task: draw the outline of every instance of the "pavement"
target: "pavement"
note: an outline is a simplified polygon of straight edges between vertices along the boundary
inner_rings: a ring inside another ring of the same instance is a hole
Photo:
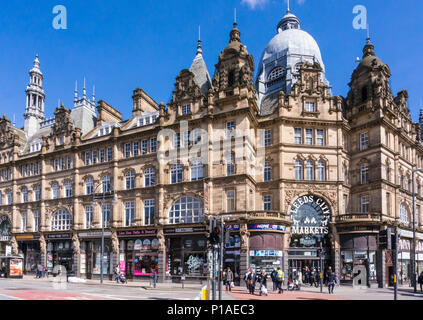
[[[199,283],[186,283],[182,289],[182,284],[172,283],[157,283],[156,288],[148,281],[127,282],[129,284],[118,284],[108,279],[101,285],[99,280],[88,280],[84,283],[67,283],[65,278],[47,278],[37,279],[32,276],[24,276],[24,279],[8,279],[0,278],[0,300],[189,300],[201,300],[202,290],[206,286]],[[336,286],[333,294],[328,294],[326,286],[320,293],[320,288],[310,287],[304,284],[300,291],[286,291],[282,294],[269,290],[268,296],[260,296],[257,289],[255,295],[249,294],[245,287],[234,287],[231,292],[226,292],[224,286],[222,290],[222,300],[226,301],[235,300],[241,301],[256,300],[318,300],[322,301],[329,300],[394,300],[394,293],[392,288],[354,288],[350,286]],[[415,294],[412,288],[403,285],[398,291],[398,300],[423,300],[423,293],[419,292]]]

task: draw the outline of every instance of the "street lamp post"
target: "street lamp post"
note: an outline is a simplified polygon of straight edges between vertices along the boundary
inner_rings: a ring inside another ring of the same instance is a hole
[[[412,183],[413,213],[413,236],[412,257],[412,272],[413,278],[412,278],[414,290],[414,293],[417,293],[417,284],[416,277],[417,279],[416,270],[416,230],[415,219],[416,221],[415,212],[415,173],[418,172],[422,172],[423,168],[419,168],[412,170]]]
[[[100,200],[101,198],[101,215],[102,217],[101,222],[102,226],[101,247],[100,269],[100,280],[101,284],[103,284],[104,274],[103,266],[104,252],[104,227],[105,229],[104,222],[104,210],[103,212],[104,205],[107,199],[112,199],[112,204],[116,203],[115,198],[115,191],[111,189],[111,188],[110,184],[107,189],[103,185],[103,183],[101,183],[97,185],[93,191],[93,200],[92,202],[93,206],[97,204],[95,200]],[[101,197],[96,197],[95,191],[96,191],[99,186],[103,186]]]

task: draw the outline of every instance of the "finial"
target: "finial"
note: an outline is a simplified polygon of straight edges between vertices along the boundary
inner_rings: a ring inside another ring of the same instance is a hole
[[[290,13],[290,0],[287,0],[287,13]]]
[[[236,25],[237,21],[237,15],[236,8],[234,8],[234,22]]]
[[[95,84],[93,87],[93,95],[92,100],[95,105]]]
[[[75,104],[76,103],[78,94],[77,85],[77,81],[76,79],[75,85],[74,100]]]
[[[86,80],[84,76],[84,82],[83,93],[83,97],[86,98]]]

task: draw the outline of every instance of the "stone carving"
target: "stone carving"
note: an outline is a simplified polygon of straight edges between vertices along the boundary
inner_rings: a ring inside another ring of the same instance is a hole
[[[17,241],[15,236],[13,236],[11,240],[12,249],[12,253],[13,255],[17,255],[19,254],[18,245]]]
[[[159,248],[158,248],[161,252],[165,251],[166,247],[165,244],[165,238],[164,234],[163,229],[159,229],[161,230],[158,230],[157,236],[159,243]]]
[[[71,111],[63,106],[63,102],[61,106],[61,107],[56,109],[54,113],[55,115],[55,121],[52,132],[52,135],[62,135],[62,134],[67,136],[71,134],[73,130],[73,121],[71,117],[70,116]]]
[[[240,228],[241,246],[241,250],[246,251],[244,250],[248,250],[249,240],[250,233],[246,224],[241,224]]]
[[[77,233],[75,233],[77,232],[73,233],[72,241],[73,245],[73,250],[74,254],[79,254],[80,252],[80,243]]]
[[[3,113],[3,117],[4,118],[0,119],[0,145],[1,147],[5,147],[9,146],[13,143],[15,135],[14,134],[12,130],[12,127],[10,123],[10,121]]]
[[[112,244],[112,249],[114,254],[118,254],[119,252],[119,242],[117,234],[118,233],[114,230],[112,233],[112,238],[111,236]]]
[[[40,238],[40,250],[41,254],[45,255],[47,252],[47,247],[44,235],[41,235]]]

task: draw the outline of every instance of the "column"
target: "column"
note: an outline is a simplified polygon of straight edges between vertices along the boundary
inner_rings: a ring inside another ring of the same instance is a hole
[[[249,237],[250,235],[248,231],[248,227],[246,223],[240,225],[241,246],[240,253],[240,273],[241,279],[245,274],[250,265],[249,252]]]
[[[166,279],[166,248],[165,241],[166,241],[163,230],[161,227],[160,229],[158,229],[157,237],[159,241],[158,257],[159,261],[158,280],[159,283],[164,283]]]

